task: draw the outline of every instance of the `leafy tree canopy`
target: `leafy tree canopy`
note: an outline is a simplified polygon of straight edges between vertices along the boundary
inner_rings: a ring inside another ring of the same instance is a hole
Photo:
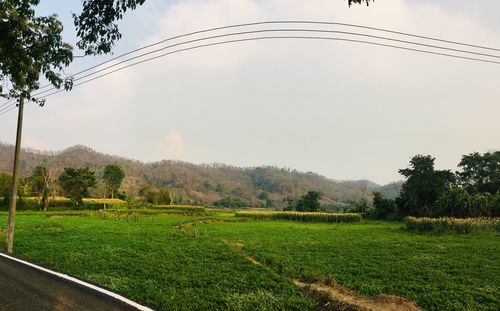
[[[63,41],[61,34],[64,28],[56,15],[44,16],[35,16],[34,6],[38,5],[39,0],[5,0],[0,2],[0,96],[8,98],[18,98],[22,96],[29,100],[37,100],[31,98],[31,92],[40,88],[39,81],[42,75],[53,85],[59,89],[62,85],[67,89],[71,88],[71,80],[64,80],[58,72],[70,64],[73,58],[71,46]]]
[[[118,190],[122,183],[124,178],[125,178],[125,173],[123,169],[120,165],[116,164],[110,164],[106,166],[105,167],[103,171],[103,178],[111,194],[111,197],[114,198],[114,194],[117,193]]]
[[[116,22],[122,19],[125,12],[130,9],[134,9],[138,6],[143,4],[146,0],[84,0],[82,13],[79,15],[73,14],[74,21],[77,31],[78,38],[81,38],[77,45],[80,49],[86,50],[85,54],[104,54],[110,52],[115,42],[122,37]]]
[[[96,182],[95,173],[88,168],[82,168],[78,169],[72,168],[65,168],[63,172],[59,177],[59,182],[62,189],[65,193],[77,207],[83,205],[83,198],[88,196],[88,192],[89,188],[95,186]]]
[[[429,211],[432,206],[447,189],[453,184],[455,177],[451,171],[447,170],[434,170],[434,164],[435,158],[429,155],[417,155],[411,158],[409,167],[405,169],[400,169],[398,172],[407,178],[403,185],[400,196],[397,201],[401,211],[411,215],[421,215]]]
[[[320,207],[320,204],[319,199],[320,201],[322,195],[320,192],[316,191],[308,191],[306,195],[302,196],[298,201],[296,206],[296,210],[298,211],[302,211],[313,212],[318,211]]]
[[[500,151],[493,152],[489,152],[482,154],[476,152],[463,156],[458,166],[460,167],[461,171],[457,172],[457,174],[460,184],[470,192],[487,192],[494,194],[500,191]]]

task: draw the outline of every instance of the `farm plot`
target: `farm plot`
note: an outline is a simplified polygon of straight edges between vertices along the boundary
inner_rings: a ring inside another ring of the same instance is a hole
[[[163,210],[123,215],[115,211],[104,215],[94,212],[73,212],[65,214],[26,212],[19,213],[16,233],[15,254],[115,290],[124,295],[159,310],[300,310],[327,309],[328,304],[317,304],[323,298],[311,294],[308,289],[336,285],[351,297],[368,297],[381,294],[393,295],[396,300],[428,310],[498,310],[500,306],[500,276],[497,269],[500,258],[500,235],[496,233],[485,233],[437,236],[408,232],[400,222],[321,223],[305,223],[280,220],[256,221],[227,214],[195,216],[165,215]],[[6,214],[0,212],[0,222],[5,220]],[[5,236],[0,230],[0,240]]]

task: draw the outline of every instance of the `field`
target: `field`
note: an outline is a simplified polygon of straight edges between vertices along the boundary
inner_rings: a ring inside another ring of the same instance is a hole
[[[128,212],[22,212],[18,212],[14,251],[16,255],[102,285],[159,310],[331,310],[316,296],[308,294],[293,283],[294,279],[308,284],[329,279],[366,297],[383,293],[400,296],[413,301],[423,310],[500,310],[500,274],[497,269],[500,258],[500,234],[495,232],[464,235],[433,235],[408,232],[402,222],[386,222],[364,221],[360,223],[305,223],[280,220],[264,221],[236,218],[231,212],[219,213],[210,210],[204,215],[153,210],[143,211]],[[7,214],[0,212],[0,223],[5,223]],[[0,230],[0,240],[4,240],[4,232]]]

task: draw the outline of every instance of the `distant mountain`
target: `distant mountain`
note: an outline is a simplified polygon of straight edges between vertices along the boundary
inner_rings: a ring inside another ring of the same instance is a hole
[[[151,163],[145,163],[117,156],[100,153],[90,148],[79,145],[57,152],[48,152],[29,149],[23,149],[19,168],[23,176],[29,176],[35,166],[40,165],[56,167],[61,170],[65,167],[87,167],[96,171],[98,176],[105,165],[112,163],[120,164],[124,169],[127,176],[121,189],[128,194],[137,195],[140,189],[148,184],[158,187],[167,187],[178,197],[182,197],[185,202],[197,202],[205,204],[211,204],[229,195],[239,197],[247,204],[251,206],[264,206],[269,199],[274,205],[281,206],[285,204],[287,198],[292,199],[299,197],[309,190],[321,191],[324,195],[322,205],[333,206],[355,202],[364,197],[370,198],[373,190],[381,191],[389,197],[394,198],[399,192],[402,183],[394,183],[383,186],[378,185],[370,181],[336,181],[311,172],[305,173],[294,170],[267,166],[242,168],[220,164],[197,165],[185,162],[165,160]],[[0,172],[10,173],[12,169],[14,146],[0,143]]]

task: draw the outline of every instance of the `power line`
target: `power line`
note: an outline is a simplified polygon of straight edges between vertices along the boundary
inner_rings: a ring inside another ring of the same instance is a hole
[[[172,37],[153,43],[125,53],[94,66],[88,68],[69,76],[70,78],[80,74],[101,66],[112,61],[123,57],[144,49],[172,40],[179,38],[212,31],[239,27],[269,24],[306,24],[329,25],[346,26],[379,31],[389,33],[408,36],[453,44],[495,51],[500,51],[500,49],[431,37],[418,35],[381,28],[344,23],[307,21],[269,21],[265,22],[261,22],[241,24],[206,29]],[[332,33],[360,36],[422,46],[438,49],[495,58],[500,58],[500,56],[496,55],[433,45],[417,42],[386,37],[354,32],[328,30],[308,29],[266,29],[262,30],[248,31],[218,35],[186,41],[168,46],[133,57],[79,78],[74,81],[80,80],[129,61],[149,55],[173,47],[205,40],[237,35],[268,32],[309,32]],[[455,55],[402,47],[359,40],[342,39],[338,38],[334,40],[355,42],[397,48],[437,55],[498,64],[498,62],[476,58]],[[243,39],[241,40],[231,40],[220,43],[216,43],[215,45],[226,43],[248,41]],[[53,87],[51,89],[33,94],[37,96],[57,88]],[[6,113],[10,106],[0,109],[0,115]],[[2,108],[15,100],[10,100],[0,106]],[[193,47],[197,48],[214,45],[214,44]],[[299,38],[299,36],[289,36],[288,38]],[[113,71],[115,72],[131,66],[127,66],[121,69]],[[51,85],[49,84],[40,88],[39,90]],[[285,38],[284,36],[271,38]],[[313,38],[301,36],[300,38]],[[253,38],[252,40],[259,40],[259,38]],[[148,60],[159,58],[154,57]],[[142,61],[134,64],[143,63]],[[317,40],[321,37],[315,37]],[[52,93],[44,98],[54,94]]]
[[[332,33],[366,37],[371,38],[391,41],[401,43],[433,48],[438,49],[475,55],[496,58],[500,58],[500,56],[496,55],[476,52],[467,50],[451,48],[411,41],[403,40],[380,36],[377,36],[364,33],[329,30],[307,29],[265,29],[261,30],[245,31],[218,35],[201,38],[185,41],[167,46],[132,57],[109,66],[100,69],[96,71],[78,78],[73,81],[77,81],[104,71],[130,61],[174,47],[188,44],[203,41],[230,36],[244,35],[251,34],[271,32],[302,32],[325,33]],[[32,95],[38,96],[56,89],[54,86],[48,90],[37,92]],[[101,66],[97,65],[79,72],[70,76],[73,77],[89,70]],[[466,58],[470,60],[477,60],[470,58]]]
[[[469,60],[489,63],[500,64],[500,62],[496,61],[482,59],[437,52],[425,50],[411,48],[369,41],[340,38],[315,36],[268,36],[264,37],[260,37],[237,39],[199,45],[192,47],[185,48],[173,51],[152,57],[127,65],[76,84],[73,87],[79,86],[114,73],[139,64],[156,59],[181,52],[207,47],[231,43],[252,41],[270,39],[312,39],[321,40],[342,41],[354,43],[359,43],[405,50],[429,54]],[[48,97],[59,93],[66,90],[62,89],[51,93],[44,96],[42,99],[46,99]],[[0,116],[15,108],[6,109],[7,107],[2,111],[0,111]]]
[[[500,51],[500,49],[460,42],[413,34],[411,33],[396,31],[384,28],[380,28],[356,24],[318,21],[285,20],[283,21],[264,21],[260,22],[246,23],[224,26],[204,29],[167,38],[138,48],[122,54],[76,73],[70,76],[75,76],[101,66],[105,64],[134,53],[160,44],[177,39],[203,33],[221,30],[251,26],[256,26],[270,24],[302,24],[323,25],[327,25],[351,27],[363,29],[372,30],[389,33],[407,36],[446,43],[495,51]],[[42,89],[52,84],[46,84],[39,89]],[[85,57],[83,56],[74,56],[77,57]]]
[[[324,40],[341,41],[366,44],[393,48],[429,54],[437,55],[470,60],[491,63],[500,64],[500,62],[479,59],[436,52],[429,51],[410,48],[367,41],[340,38],[313,36],[268,36],[266,37],[259,37],[229,40],[218,42],[205,44],[173,51],[149,58],[118,68],[114,70],[76,84],[74,86],[79,86],[114,73],[139,64],[156,59],[181,52],[212,46],[220,45],[232,43],[253,41],[271,39],[309,39]],[[43,99],[64,91],[65,90],[58,90],[43,97]]]

